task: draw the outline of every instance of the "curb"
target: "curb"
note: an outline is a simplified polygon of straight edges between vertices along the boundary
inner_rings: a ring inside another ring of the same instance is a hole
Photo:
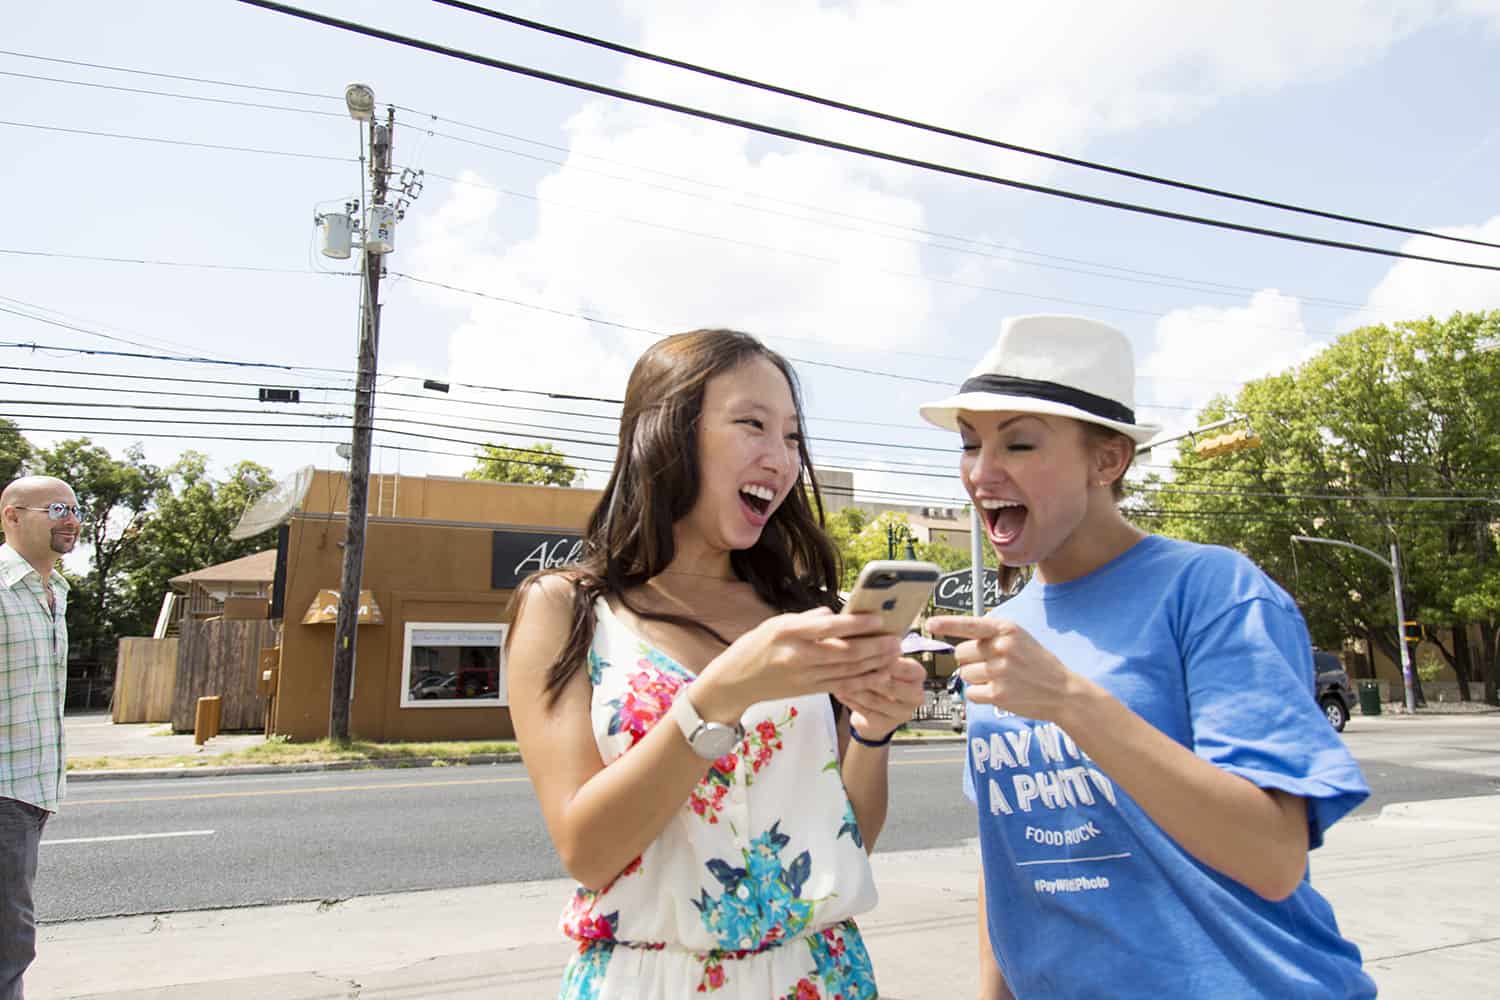
[[[281,764],[234,765],[161,768],[127,768],[93,769],[67,772],[67,783],[109,781],[191,778],[382,769],[420,768],[436,766],[462,766],[522,762],[520,753],[478,754],[463,758],[420,757]],[[962,744],[966,738],[960,734],[926,734],[894,739],[892,746],[935,744]]]
[[[69,771],[66,779],[69,784],[78,782],[139,780],[171,778],[224,777],[229,776],[383,769],[420,768],[437,765],[455,767],[482,764],[513,763],[522,761],[519,753],[479,754],[460,759],[435,757],[388,758],[324,762],[309,762],[285,764],[234,765],[164,768],[122,768]]]

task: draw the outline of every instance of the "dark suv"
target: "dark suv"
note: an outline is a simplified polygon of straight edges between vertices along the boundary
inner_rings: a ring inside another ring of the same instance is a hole
[[[1335,731],[1343,731],[1351,713],[1355,700],[1355,696],[1345,669],[1338,657],[1331,653],[1315,649],[1313,653],[1316,677],[1315,698]]]

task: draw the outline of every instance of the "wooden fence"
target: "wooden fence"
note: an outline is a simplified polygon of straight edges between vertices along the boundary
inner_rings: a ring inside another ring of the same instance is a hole
[[[178,663],[178,638],[121,638],[119,642],[112,703],[112,722],[119,723],[167,722],[172,719]]]
[[[216,695],[221,698],[220,728],[224,731],[264,729],[267,700],[257,690],[261,649],[276,644],[276,623],[264,620],[193,620],[186,616],[182,623],[181,644],[179,648],[176,689],[171,716],[174,730],[184,732],[193,730],[197,698]]]

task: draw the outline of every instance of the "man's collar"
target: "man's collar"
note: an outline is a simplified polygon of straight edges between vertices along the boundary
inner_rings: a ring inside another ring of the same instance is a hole
[[[0,544],[0,584],[7,588],[11,588],[30,573],[36,572],[35,568],[23,557],[7,543]],[[69,592],[70,586],[62,573],[55,569],[49,578],[54,591],[60,591],[65,594]]]

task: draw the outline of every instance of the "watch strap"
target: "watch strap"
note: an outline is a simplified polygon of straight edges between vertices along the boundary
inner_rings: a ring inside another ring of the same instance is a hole
[[[745,738],[744,726],[737,720],[731,725],[703,720],[688,696],[688,690],[684,689],[678,693],[668,711],[691,748],[703,759],[715,759],[728,749],[713,753],[706,752],[701,737],[716,730],[732,735],[731,749]]]

